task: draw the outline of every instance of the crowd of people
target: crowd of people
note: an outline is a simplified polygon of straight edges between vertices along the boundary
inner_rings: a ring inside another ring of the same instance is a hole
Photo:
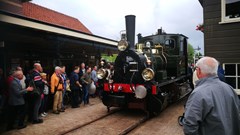
[[[44,73],[40,63],[35,63],[31,72],[25,76],[21,67],[17,67],[11,70],[7,79],[4,79],[2,70],[0,68],[0,110],[2,111],[5,105],[7,105],[7,130],[13,129],[17,117],[18,119],[17,128],[20,129],[27,127],[24,121],[27,114],[28,121],[34,124],[44,123],[42,117],[46,117],[48,109],[48,104],[52,104],[52,114],[59,114],[65,111],[64,97],[67,89],[71,90],[71,108],[79,108],[81,103],[85,105],[89,105],[89,96],[96,96],[94,95],[88,95],[92,84],[96,86],[98,81],[96,72],[97,70],[97,66],[87,68],[83,62],[80,66],[75,66],[70,75],[68,76],[65,71],[66,66],[56,66],[54,72],[49,80],[47,78],[47,74]],[[196,64],[196,68],[193,74],[194,89],[186,102],[185,113],[182,122],[184,134],[199,134],[204,135],[211,134],[224,134],[231,135],[240,134],[240,102],[236,93],[232,87],[226,83],[221,69],[217,60],[211,57],[202,57]],[[113,69],[113,65],[109,65],[109,72]],[[111,73],[109,73],[109,77],[111,78]],[[54,99],[51,101],[51,97]]]
[[[98,79],[96,74],[97,66],[92,67],[86,67],[84,63],[79,66],[75,66],[70,75],[68,76],[65,71],[67,67],[63,66],[58,66],[54,67],[54,73],[50,76],[43,72],[43,69],[40,63],[35,63],[32,70],[25,76],[21,67],[17,67],[10,70],[8,78],[4,78],[3,75],[2,69],[0,69],[0,81],[1,85],[0,90],[0,115],[5,110],[6,119],[4,120],[7,124],[6,130],[10,130],[15,128],[20,129],[24,128],[27,126],[24,121],[26,119],[33,124],[44,123],[42,118],[48,115],[48,110],[52,108],[52,114],[59,114],[65,111],[66,108],[64,102],[64,98],[66,91],[70,91],[71,107],[74,108],[78,108],[83,101],[85,106],[90,104],[89,101],[89,96],[95,97],[97,93],[90,93],[93,95],[89,95],[89,90],[92,84],[96,87]],[[5,119],[2,116],[1,119]],[[17,126],[13,125],[17,124]]]

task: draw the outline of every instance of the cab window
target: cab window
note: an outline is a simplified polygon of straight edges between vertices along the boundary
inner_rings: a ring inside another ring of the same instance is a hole
[[[173,49],[175,48],[175,40],[171,39],[169,39],[165,40],[165,44],[164,42],[166,48]]]

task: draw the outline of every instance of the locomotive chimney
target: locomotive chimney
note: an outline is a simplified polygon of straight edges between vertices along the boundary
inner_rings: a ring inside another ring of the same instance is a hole
[[[134,47],[135,41],[135,16],[133,15],[127,15],[126,17],[125,15],[126,22],[126,26],[127,40],[128,41],[130,45],[130,49],[134,50],[132,49],[136,48]]]
[[[162,33],[162,28],[158,29],[158,35],[161,35]]]

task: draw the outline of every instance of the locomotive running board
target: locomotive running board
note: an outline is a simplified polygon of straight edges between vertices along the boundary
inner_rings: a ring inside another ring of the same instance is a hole
[[[179,77],[175,79],[174,79],[164,82],[163,82],[159,84],[158,83],[158,87],[161,87],[172,83],[183,79],[189,77],[186,75],[184,75]]]

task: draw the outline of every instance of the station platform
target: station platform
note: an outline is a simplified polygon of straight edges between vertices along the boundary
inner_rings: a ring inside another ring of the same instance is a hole
[[[34,125],[35,124],[28,123],[26,128],[19,130],[14,130],[7,132],[3,133],[3,135],[44,135],[42,134],[51,135],[59,135],[69,130],[78,125],[80,125],[107,114],[107,110],[106,106],[104,106],[99,98],[90,98],[90,105],[86,106],[81,105],[80,108],[74,108],[68,107],[65,112],[58,114],[60,115],[53,114],[49,111],[47,116],[43,118],[44,122],[43,123]],[[146,134],[167,135],[183,135],[182,127],[178,125],[177,120],[178,116],[182,115],[184,109],[183,106],[186,101],[184,100],[180,102],[173,104],[168,107],[158,116],[146,122],[142,125],[136,129],[129,134],[138,135]],[[76,134],[81,134],[80,132]],[[98,135],[98,133],[95,134]]]

